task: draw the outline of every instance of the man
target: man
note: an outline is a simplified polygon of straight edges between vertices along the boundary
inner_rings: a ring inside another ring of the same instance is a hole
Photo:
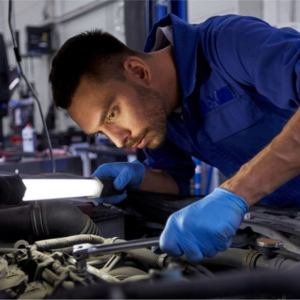
[[[100,166],[93,175],[115,177],[114,185],[118,190],[126,186],[150,191],[187,194],[190,179],[194,172],[193,156],[218,168],[230,179],[205,198],[177,212],[170,217],[160,239],[160,248],[171,255],[180,255],[185,253],[190,260],[197,260],[205,256],[212,256],[230,246],[231,240],[249,207],[260,200],[271,205],[300,207],[300,176],[294,177],[300,173],[300,111],[298,111],[300,83],[300,34],[291,28],[277,29],[256,18],[230,15],[211,18],[199,25],[191,25],[170,14],[156,24],[149,36],[144,53],[131,50],[108,34],[97,31],[82,34],[68,40],[59,51],[53,61],[50,77],[54,100],[57,106],[67,109],[71,117],[87,134],[104,133],[118,146],[144,148],[147,159],[143,164],[138,162],[107,164]],[[114,204],[122,201],[127,194],[98,200]]]

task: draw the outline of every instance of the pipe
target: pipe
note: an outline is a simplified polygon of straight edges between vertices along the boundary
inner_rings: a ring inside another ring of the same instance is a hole
[[[187,260],[185,256],[177,257],[171,257],[166,254],[155,254],[150,250],[146,248],[139,249],[129,249],[121,251],[125,253],[130,257],[128,258],[133,258],[143,264],[147,265],[151,268],[156,268],[161,269],[168,268],[172,263],[177,263],[186,269],[192,267]],[[213,277],[213,274],[208,270],[203,267],[199,266],[201,268],[194,268],[195,274],[196,275],[208,277]],[[119,239],[108,239],[103,243],[121,243],[126,241]],[[122,246],[119,247],[122,248]]]
[[[230,248],[223,252],[219,252],[215,257],[211,258],[205,258],[200,261],[201,266],[210,267],[214,266],[219,268],[222,267],[240,269],[255,270],[259,269],[264,270],[269,270],[284,271],[294,267],[300,269],[300,262],[288,258],[278,257],[273,258],[266,260],[263,257],[263,255],[253,250],[246,250]]]
[[[85,4],[80,7],[65,13],[62,15],[57,17],[53,17],[44,21],[40,23],[40,26],[44,26],[61,24],[72,21],[81,17],[91,12],[95,12],[96,10],[101,8],[107,5],[109,5],[113,2],[117,2],[117,0],[93,0],[95,1],[90,1],[86,4]]]
[[[0,209],[0,232],[1,240],[9,241],[32,236],[36,239],[68,236],[83,233],[92,233],[96,235],[100,235],[100,232],[97,226],[91,221],[89,217],[85,215],[75,206],[66,201],[53,200],[55,201],[47,201],[33,202],[29,205],[25,205],[12,208]]]
[[[171,0],[171,12],[176,15],[180,18],[186,21],[188,20],[188,13],[187,4],[187,0]]]
[[[168,11],[168,1],[164,0],[156,0],[155,3],[155,22],[157,22],[161,19],[167,15]]]
[[[89,243],[94,244],[103,243],[105,239],[99,236],[87,234],[80,234],[82,235],[69,236],[69,237],[53,239],[43,240],[45,241],[39,241],[35,242],[31,249],[34,250],[44,251],[48,251],[51,249],[63,248],[72,246],[78,244],[85,243]]]

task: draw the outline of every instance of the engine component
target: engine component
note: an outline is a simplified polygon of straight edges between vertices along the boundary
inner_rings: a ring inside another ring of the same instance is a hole
[[[283,243],[278,239],[263,238],[259,238],[258,240],[257,238],[257,244],[259,248],[259,254],[260,252],[263,256],[265,260],[270,259],[276,257],[276,255],[275,251],[283,248]]]
[[[0,249],[0,298],[60,299],[109,298],[117,299],[124,298],[258,298],[300,298],[300,291],[297,280],[300,264],[300,217],[296,211],[280,211],[260,206],[251,208],[247,219],[245,219],[233,240],[233,247],[210,258],[206,258],[197,263],[189,263],[185,257],[169,257],[166,253],[153,252],[147,248],[135,249],[124,249],[124,240],[117,238],[105,238],[93,233],[97,226],[76,208],[64,201],[51,201],[41,203],[34,209],[34,204],[0,210],[0,230],[1,238],[9,239],[11,244],[3,243]],[[186,200],[178,198],[160,201],[162,196],[157,195],[152,203],[151,195],[143,199],[140,192],[133,201],[136,203],[125,212],[134,212],[133,216],[150,230],[145,233],[137,232],[138,226],[133,225],[131,229],[134,233],[132,239],[147,236],[153,237],[159,235],[167,218],[171,213],[197,199],[191,197]],[[91,249],[106,246],[110,249],[115,248],[115,253],[102,255],[94,253],[81,260],[71,255],[74,245],[91,244]],[[271,246],[267,254],[262,252],[257,245],[257,238],[260,246]],[[271,244],[266,238],[278,239],[282,240],[283,248],[278,242]],[[22,240],[28,232],[32,238],[27,241]],[[11,249],[17,245],[23,249]],[[32,246],[26,246],[28,241]]]
[[[85,265],[79,266],[78,261],[65,252],[58,252],[55,248],[68,248],[79,243],[86,242],[93,244],[111,244],[117,239],[106,239],[102,237],[90,235],[75,236],[50,240],[39,241],[25,249],[19,249],[0,257],[0,292],[4,293],[3,297],[21,299],[25,298],[36,299],[47,298],[56,299],[109,298],[113,299],[124,298],[201,298],[256,297],[299,297],[300,293],[297,278],[299,271],[299,263],[289,258],[285,258],[278,255],[272,259],[264,260],[263,255],[254,250],[230,249],[219,254],[214,258],[207,258],[196,264],[191,264],[183,257],[175,258],[169,257],[165,254],[155,254],[147,248],[139,249],[124,249],[124,241],[113,245],[119,246],[115,254],[97,256],[87,259]],[[224,273],[212,272],[210,267],[220,265],[226,265],[229,272],[224,277]],[[256,272],[263,269],[268,270],[267,273]],[[244,273],[235,273],[237,269],[242,270]],[[251,273],[244,271],[252,269]]]
[[[16,207],[0,209],[0,233],[1,239],[0,244],[4,245],[10,242],[12,247],[14,240],[28,238],[28,242],[31,243],[38,239],[67,236],[83,233],[83,234],[88,234],[101,235],[99,228],[95,225],[89,217],[81,212],[77,207],[65,201],[56,201],[51,201],[32,202],[30,205],[25,205]]]

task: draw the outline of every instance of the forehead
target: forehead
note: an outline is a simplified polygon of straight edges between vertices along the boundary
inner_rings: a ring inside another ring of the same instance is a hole
[[[115,103],[122,104],[122,107],[129,105],[134,94],[132,86],[127,82],[111,80],[104,83],[100,83],[90,80],[86,77],[83,77],[72,99],[71,105],[67,110],[70,116],[83,130],[86,134],[92,134],[100,130],[99,129],[100,121],[108,107]]]
[[[108,93],[105,88],[87,78],[83,77],[72,99],[71,105],[67,110],[71,118],[87,133],[94,133],[93,129],[96,125],[96,120],[100,118],[101,113],[106,106],[109,99]]]

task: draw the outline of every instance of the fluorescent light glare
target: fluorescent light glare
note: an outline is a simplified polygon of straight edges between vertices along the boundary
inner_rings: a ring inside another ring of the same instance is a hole
[[[98,180],[93,178],[81,179],[24,179],[22,180],[26,187],[25,194],[22,201],[39,200],[56,199],[65,198],[88,197],[99,197],[103,187],[103,184]]]
[[[16,85],[20,82],[20,79],[19,78],[15,78],[11,83],[9,86],[9,90],[13,90]]]

